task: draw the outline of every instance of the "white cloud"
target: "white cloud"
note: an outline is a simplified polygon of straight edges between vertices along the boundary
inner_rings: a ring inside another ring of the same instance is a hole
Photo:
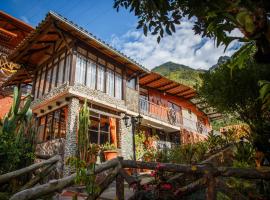
[[[167,35],[163,38],[159,44],[156,41],[156,36],[150,35],[146,37],[143,35],[142,30],[135,30],[129,31],[125,34],[121,36],[117,36],[113,35],[111,41],[112,46],[113,46],[132,58],[139,62],[149,69],[164,63],[170,61],[189,66],[195,68],[208,69],[213,65],[217,63],[219,57],[223,55],[227,55],[229,56],[233,54],[235,50],[239,45],[236,41],[230,44],[226,52],[224,54],[224,46],[220,46],[219,48],[216,48],[215,43],[213,39],[203,38],[199,35],[195,35],[192,29],[193,25],[192,22],[184,21],[180,26],[176,28],[176,32],[171,36]],[[240,31],[233,31],[233,35],[240,35]]]
[[[21,19],[22,20],[26,23],[29,24],[30,24],[30,23],[29,19],[25,16],[22,16]]]

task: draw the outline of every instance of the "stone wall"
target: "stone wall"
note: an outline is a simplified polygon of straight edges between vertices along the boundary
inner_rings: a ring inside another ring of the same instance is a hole
[[[139,105],[139,92],[135,90],[128,87],[126,89],[126,103],[127,109],[135,112],[138,112],[139,108],[138,109]]]
[[[70,88],[70,93],[76,94],[79,96],[87,96],[88,100],[89,99],[93,98],[94,101],[99,101],[102,103],[106,104],[111,104],[114,106],[118,107],[125,108],[125,104],[124,100],[121,100],[113,97],[103,92],[96,90],[90,88],[84,85],[80,84],[76,84]]]
[[[34,107],[43,103],[49,100],[58,96],[59,96],[59,94],[66,92],[68,92],[69,88],[70,88],[69,83],[64,83],[64,84],[51,90],[50,92],[37,99],[34,99],[34,100],[31,105],[31,107]]]
[[[132,127],[126,127],[123,120],[119,120],[119,128],[120,142],[121,154],[124,158],[125,159],[133,159],[133,143],[132,136],[133,138],[132,131]],[[121,116],[122,119],[123,115],[123,113]]]
[[[63,138],[59,138],[61,139],[56,139],[37,144],[35,153],[38,155],[44,155],[48,156],[61,155],[62,159],[61,161],[57,163],[56,168],[56,170],[52,172],[49,176],[49,179],[53,179],[57,178],[62,177],[63,173],[64,162],[64,153],[65,139]],[[39,162],[43,160],[40,159],[36,159],[35,162]]]
[[[79,100],[78,98],[71,98],[71,99],[68,105],[68,112],[66,128],[66,140],[65,147],[64,160],[66,161],[67,158],[71,156],[75,156],[77,151],[77,132],[79,123],[78,122],[80,105]],[[68,167],[65,166],[64,173],[65,175],[69,174],[70,171]]]

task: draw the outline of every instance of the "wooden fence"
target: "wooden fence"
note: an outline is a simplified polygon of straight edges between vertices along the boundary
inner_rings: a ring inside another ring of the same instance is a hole
[[[222,180],[218,179],[220,177],[233,177],[247,179],[257,179],[270,180],[270,169],[266,169],[262,170],[258,169],[248,169],[228,167],[214,167],[208,163],[203,163],[194,165],[162,163],[162,170],[169,172],[173,172],[179,175],[186,174],[192,174],[200,177],[193,182],[183,187],[177,189],[182,195],[190,193],[202,188],[206,188],[206,200],[212,200],[216,199],[217,187],[227,194],[237,198],[238,199],[247,199],[244,196],[228,187]],[[110,169],[110,173],[98,183],[100,190],[98,193],[91,197],[91,199],[97,199],[113,181],[116,181],[116,196],[118,200],[124,200],[124,181],[126,181],[129,185],[140,184],[137,179],[127,173],[126,168],[133,169],[145,169],[156,170],[160,163],[153,162],[147,162],[128,160],[124,160],[121,156],[96,166],[95,171],[97,175]],[[34,199],[61,191],[66,188],[75,184],[76,173],[75,173],[60,179],[52,180],[46,184],[34,186],[41,178],[33,178],[28,186],[23,188],[11,197],[11,200],[19,200]],[[12,178],[14,178],[23,174],[37,169],[46,166],[42,171],[44,176],[44,171],[48,172],[48,166],[53,166],[60,160],[60,156],[59,155],[37,164],[32,165],[24,169],[19,170],[6,174],[0,176],[0,185],[7,182]]]

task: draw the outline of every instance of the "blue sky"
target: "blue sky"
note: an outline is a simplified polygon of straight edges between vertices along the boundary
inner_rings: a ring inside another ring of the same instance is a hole
[[[117,13],[115,9],[113,9],[113,0],[1,0],[0,8],[6,12],[22,20],[27,22],[33,26],[36,26],[45,16],[47,12],[51,10],[56,12],[62,15],[72,21],[76,23],[106,41],[110,40],[112,34],[118,35],[122,35],[128,30],[134,28],[134,24],[136,23],[136,17],[135,17],[127,11],[123,10]]]
[[[239,44],[234,41],[224,54],[224,46],[216,48],[215,43],[212,39],[204,38],[194,34],[192,30],[192,22],[185,20],[182,23],[177,29],[176,33],[172,36],[166,35],[158,45],[155,37],[150,35],[146,37],[142,34],[142,30],[136,30],[136,25],[137,19],[134,15],[123,9],[118,12],[113,8],[113,0],[1,0],[0,9],[15,17],[24,21],[35,27],[45,16],[48,11],[52,10],[62,15],[100,38],[139,62],[149,69],[166,62],[171,61],[189,66],[195,68],[207,69],[216,63],[219,57],[223,55],[232,55]],[[235,31],[234,35],[240,35],[239,31]]]

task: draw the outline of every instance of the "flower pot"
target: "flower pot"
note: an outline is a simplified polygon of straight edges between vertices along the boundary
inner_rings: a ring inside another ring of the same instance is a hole
[[[106,161],[109,160],[110,160],[117,157],[118,155],[118,151],[116,150],[108,150],[104,151],[104,156]]]

